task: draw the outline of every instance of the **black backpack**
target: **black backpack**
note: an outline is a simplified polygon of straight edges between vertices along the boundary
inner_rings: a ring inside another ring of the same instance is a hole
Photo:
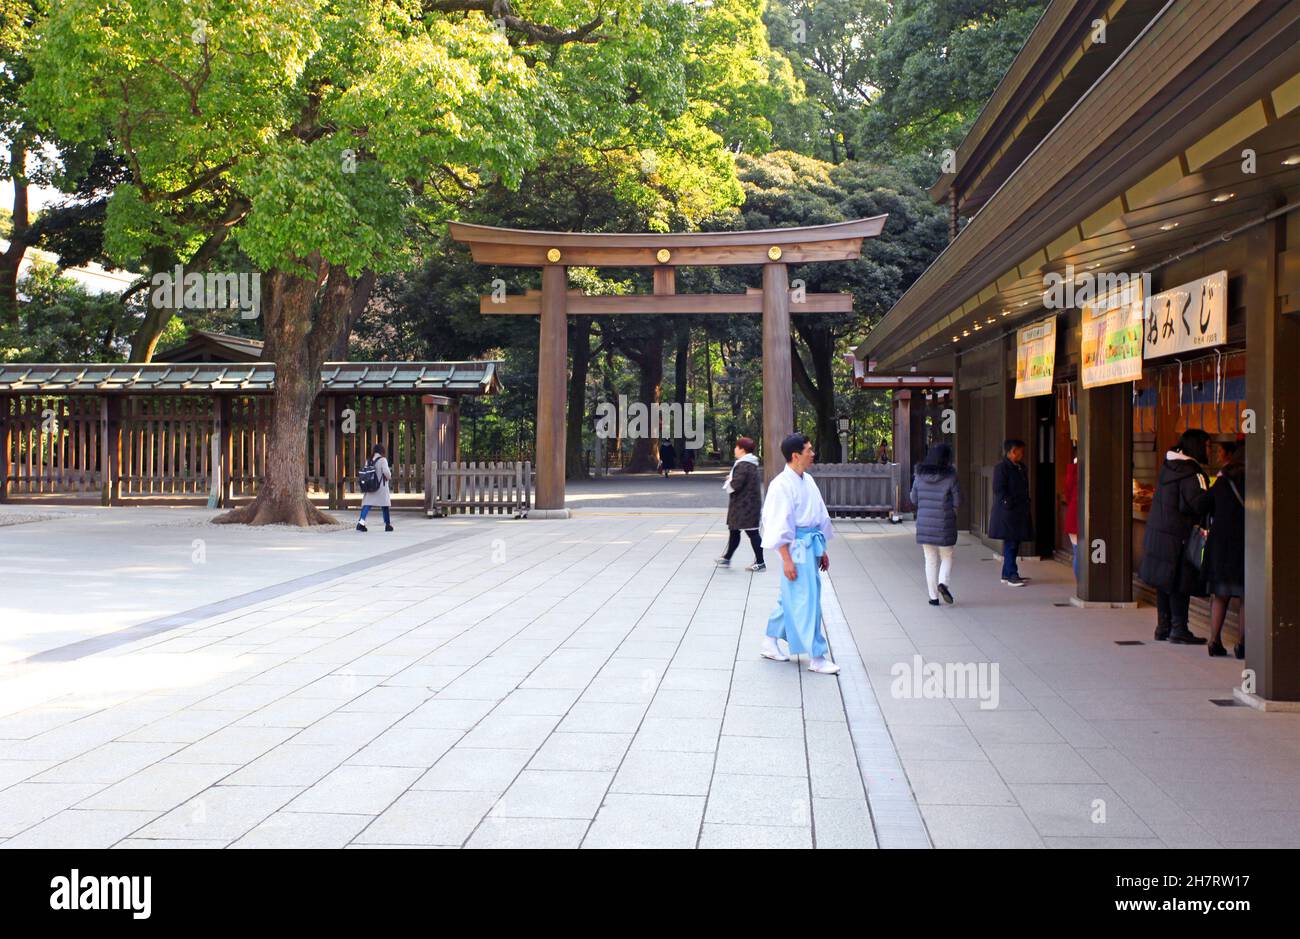
[[[359,472],[357,480],[359,490],[364,493],[369,493],[377,491],[381,484],[379,473],[374,460],[370,459]]]

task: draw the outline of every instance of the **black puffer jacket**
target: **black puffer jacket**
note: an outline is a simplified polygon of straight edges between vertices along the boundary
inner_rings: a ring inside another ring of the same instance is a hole
[[[1208,491],[1199,494],[1195,507],[1200,512],[1211,517],[1203,572],[1210,585],[1244,586],[1245,571],[1244,548],[1245,522],[1245,466],[1240,463],[1228,463]]]
[[[762,500],[762,483],[760,470],[757,463],[741,460],[734,465],[731,475],[732,492],[730,493],[727,517],[727,527],[732,530],[750,530],[759,528]]]
[[[1139,571],[1139,577],[1150,586],[1167,591],[1199,596],[1205,595],[1201,575],[1185,560],[1185,545],[1193,527],[1204,516],[1199,507],[1200,498],[1208,488],[1207,479],[1199,464],[1191,459],[1167,459],[1160,470],[1145,530],[1143,559]]]
[[[993,473],[993,501],[989,523],[988,537],[1003,540],[1028,541],[1033,539],[1033,531],[1028,473],[1023,463],[1018,464],[1006,457],[995,467]]]

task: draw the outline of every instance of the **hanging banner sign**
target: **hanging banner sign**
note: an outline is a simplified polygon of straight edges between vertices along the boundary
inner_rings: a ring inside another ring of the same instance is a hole
[[[1015,398],[1021,398],[1053,393],[1054,362],[1056,343],[1056,317],[1052,316],[1033,325],[1017,330],[1017,361]]]
[[[1138,380],[1142,376],[1144,312],[1142,281],[1136,278],[1133,285],[1084,305],[1082,312],[1081,382],[1084,389]]]
[[[1155,295],[1151,299],[1146,316],[1144,343],[1144,355],[1148,359],[1179,353],[1192,352],[1220,345],[1227,341],[1227,274],[1225,270]]]

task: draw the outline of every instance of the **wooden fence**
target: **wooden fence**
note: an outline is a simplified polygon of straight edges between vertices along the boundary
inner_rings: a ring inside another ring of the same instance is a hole
[[[855,463],[815,464],[811,472],[832,517],[891,516],[899,513],[901,501],[899,464]]]
[[[426,498],[426,511],[428,515],[467,514],[506,514],[518,517],[527,513],[531,506],[532,488],[532,464],[528,462],[463,463],[440,461],[434,467],[434,481]]]
[[[206,502],[216,477],[223,507],[255,497],[263,479],[271,429],[272,400],[264,395],[130,395],[0,396],[0,499],[29,497],[117,504],[144,499],[178,502]],[[308,430],[306,487],[310,495],[338,508],[360,500],[355,478],[377,442],[387,449],[394,474],[391,486],[394,496],[424,496],[426,468],[434,458],[456,454],[457,411],[449,399],[415,395],[385,396],[322,395],[316,402]],[[426,454],[425,437],[431,427],[437,444]]]

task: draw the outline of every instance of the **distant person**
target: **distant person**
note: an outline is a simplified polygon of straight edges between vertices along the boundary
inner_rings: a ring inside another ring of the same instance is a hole
[[[384,446],[377,444],[373,448],[371,457],[359,475],[359,486],[363,492],[363,498],[356,530],[363,532],[368,531],[365,521],[372,507],[380,506],[386,531],[393,532],[390,515],[391,495],[389,486],[392,475],[390,465],[386,459]],[[377,487],[372,490],[366,489],[368,479],[374,479]]]
[[[1245,630],[1244,609],[1245,549],[1245,436],[1237,442],[1221,444],[1221,452],[1226,459],[1209,491],[1199,494],[1195,508],[1201,513],[1211,516],[1202,572],[1205,577],[1211,597],[1211,635],[1207,650],[1210,656],[1226,656],[1227,652],[1221,640],[1223,626],[1229,607],[1235,604],[1241,638],[1234,647],[1235,658],[1243,659]]]
[[[695,451],[684,446],[682,460],[682,469],[688,475],[693,471],[695,464]]]
[[[762,547],[779,551],[783,566],[778,603],[769,618],[761,652],[762,657],[777,661],[789,661],[789,656],[781,652],[778,640],[785,639],[792,655],[806,654],[810,656],[809,671],[835,675],[840,669],[832,660],[821,622],[821,588],[819,571],[828,571],[830,565],[825,543],[832,535],[830,520],[824,501],[808,469],[814,462],[815,454],[809,438],[796,432],[786,437],[780,446],[787,465],[769,484],[761,515]]]
[[[949,605],[955,602],[949,586],[954,545],[957,541],[957,509],[960,505],[960,492],[956,470],[952,463],[952,448],[946,443],[939,442],[930,447],[924,462],[917,467],[910,495],[911,502],[916,506],[916,540],[923,548],[929,604],[938,607],[940,595]]]
[[[1077,588],[1079,572],[1078,555],[1078,470],[1077,447],[1072,446],[1072,460],[1066,469],[1063,491],[1061,497],[1064,507],[1064,530],[1071,544],[1072,552],[1072,564]]]
[[[677,455],[675,446],[671,442],[665,441],[660,446],[660,469],[664,476],[668,477],[671,470],[677,468]]]
[[[878,458],[879,463],[884,464],[890,463],[890,454],[888,445],[886,440],[882,439],[879,447]]]
[[[755,556],[755,563],[745,569],[752,572],[766,571],[759,529],[762,501],[762,479],[760,466],[754,454],[755,443],[752,438],[743,436],[737,439],[734,449],[735,462],[723,486],[729,497],[726,521],[729,532],[726,552],[715,562],[721,567],[729,566],[731,559],[739,544],[742,531],[747,535]]]
[[[1191,633],[1188,627],[1190,596],[1203,594],[1201,573],[1187,558],[1187,543],[1193,528],[1203,516],[1200,497],[1210,488],[1201,464],[1208,462],[1207,445],[1210,436],[1203,430],[1189,428],[1167,453],[1160,469],[1145,529],[1143,557],[1138,576],[1157,591],[1157,615],[1156,640],[1185,644],[1205,644],[1207,640]]]
[[[1021,543],[1033,539],[1029,482],[1027,469],[1024,464],[1025,445],[1023,440],[1009,439],[1004,442],[1004,459],[995,466],[993,473],[993,501],[988,537],[1003,540],[1003,560],[1001,578],[1003,584],[1016,587],[1023,586],[1026,580],[1019,575],[1017,556]]]

